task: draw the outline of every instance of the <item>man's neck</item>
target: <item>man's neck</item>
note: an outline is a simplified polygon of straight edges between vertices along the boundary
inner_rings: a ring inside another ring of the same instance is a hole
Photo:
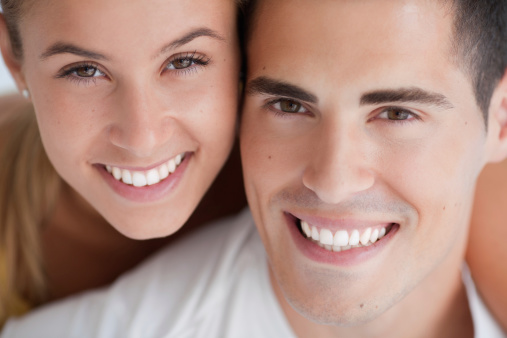
[[[473,324],[465,288],[461,276],[461,268],[463,260],[462,249],[459,253],[449,257],[434,270],[415,288],[403,299],[374,320],[363,325],[347,327],[321,325],[307,319],[294,310],[286,300],[270,269],[270,280],[277,298],[292,329],[298,337],[308,337],[312,336],[323,337],[415,337],[473,337]]]

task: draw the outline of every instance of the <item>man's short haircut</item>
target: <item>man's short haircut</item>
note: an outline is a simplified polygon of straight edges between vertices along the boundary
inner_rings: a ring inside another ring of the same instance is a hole
[[[478,107],[482,112],[486,123],[488,119],[488,112],[493,92],[504,74],[507,67],[507,0],[447,0],[452,2],[455,15],[454,26],[453,49],[456,54],[459,65],[471,79]]]
[[[488,118],[488,113],[492,95],[494,90],[502,78],[507,67],[507,0],[438,0],[450,5],[454,15],[454,26],[452,52],[455,57],[457,64],[471,80],[477,104],[483,114],[484,120],[487,124]],[[246,26],[243,37],[243,44],[247,44],[257,23],[256,16],[257,0],[250,0],[245,8]],[[263,0],[267,1],[278,1],[276,0]]]

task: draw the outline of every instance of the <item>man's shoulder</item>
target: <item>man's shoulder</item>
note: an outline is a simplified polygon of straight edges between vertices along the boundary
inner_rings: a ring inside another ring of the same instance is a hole
[[[247,240],[255,231],[254,224],[249,209],[244,209],[240,213],[214,221],[186,235],[180,239],[163,248],[149,258],[138,267],[125,275],[125,279],[133,275],[152,270],[160,274],[159,266],[178,265],[186,265],[190,260],[194,259],[201,264],[203,263],[202,259],[211,260],[217,255],[238,241]],[[184,262],[177,257],[184,254],[186,258]]]
[[[138,321],[143,328],[148,322],[152,328],[161,325],[161,331],[184,331],[189,323],[195,323],[216,311],[229,294],[229,286],[236,282],[238,265],[245,266],[242,261],[258,256],[255,251],[263,245],[256,245],[257,234],[249,210],[244,210],[240,214],[213,222],[198,230],[156,254],[136,269],[122,277],[112,288],[111,294],[116,295],[114,301],[119,318],[129,318],[133,321]],[[146,336],[158,336],[154,333]]]
[[[466,291],[469,305],[472,316],[474,327],[474,337],[479,338],[503,338],[507,337],[503,332],[499,324],[484,303],[476,288],[473,278],[466,263],[464,263],[462,267],[462,278]]]
[[[171,287],[188,288],[193,281],[209,278],[208,274],[213,274],[214,278],[223,277],[216,274],[216,269],[219,265],[224,270],[230,270],[240,256],[249,255],[247,242],[258,236],[249,210],[245,209],[237,215],[227,217],[211,223],[182,238],[178,241],[162,249],[135,269],[121,277],[113,286],[119,288],[126,287],[138,289],[140,287],[148,289],[155,286],[167,288]]]

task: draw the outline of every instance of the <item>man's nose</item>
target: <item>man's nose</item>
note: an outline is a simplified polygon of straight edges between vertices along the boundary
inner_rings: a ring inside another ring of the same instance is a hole
[[[116,94],[114,120],[109,129],[109,136],[111,143],[129,152],[133,155],[140,158],[151,156],[159,150],[161,146],[167,143],[171,137],[174,131],[175,120],[169,113],[164,101],[157,93],[149,89],[149,85],[145,84],[139,84],[135,85],[125,85],[119,88]]]
[[[350,196],[354,194],[368,189],[374,185],[375,179],[374,172],[369,168],[369,164],[364,136],[359,135],[360,131],[350,129],[340,128],[332,124],[327,124],[321,129],[315,132],[314,136],[316,141],[309,160],[308,165],[305,169],[303,176],[303,184],[308,188],[315,192],[318,197],[324,202],[330,204],[336,204],[346,199]]]

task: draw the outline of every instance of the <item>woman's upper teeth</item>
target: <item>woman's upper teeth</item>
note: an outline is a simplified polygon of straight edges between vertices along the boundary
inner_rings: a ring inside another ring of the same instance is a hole
[[[184,157],[184,153],[183,153],[152,169],[144,171],[139,171],[124,169],[112,166],[106,166],[107,171],[117,180],[121,181],[126,184],[132,185],[136,187],[141,187],[149,185],[153,185],[158,183],[172,174],[181,163]]]

